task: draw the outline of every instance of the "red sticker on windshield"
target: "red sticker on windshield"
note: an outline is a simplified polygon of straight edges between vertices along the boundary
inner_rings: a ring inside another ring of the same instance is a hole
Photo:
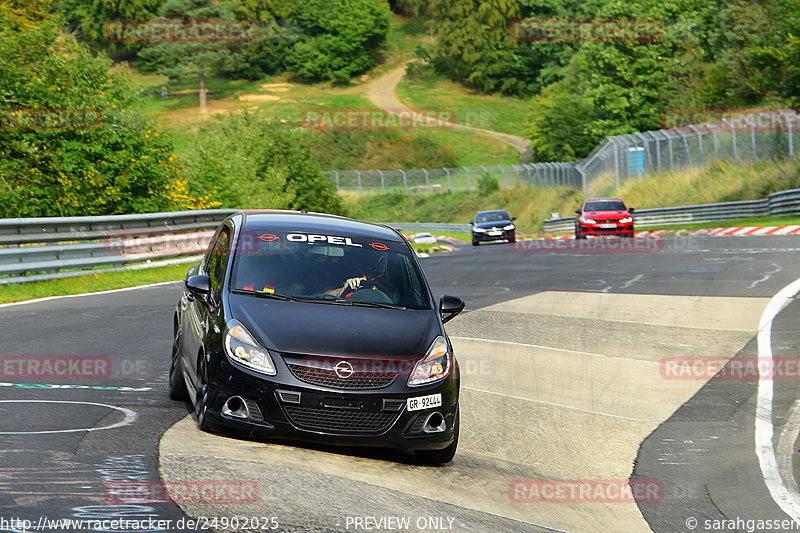
[[[369,244],[373,249],[377,250],[382,251],[388,250],[388,246],[382,243],[374,242]]]
[[[271,234],[263,234],[258,237],[258,238],[263,241],[268,242],[274,241],[278,239],[277,235]]]

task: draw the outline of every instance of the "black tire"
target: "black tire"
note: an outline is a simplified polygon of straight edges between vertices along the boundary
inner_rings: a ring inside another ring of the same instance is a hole
[[[460,407],[456,409],[454,429],[454,439],[452,443],[444,449],[438,450],[414,450],[415,456],[420,462],[432,465],[442,465],[450,462],[454,458],[457,448],[459,438],[460,416]]]
[[[513,235],[508,238],[508,243],[515,243],[516,241],[515,235]]]
[[[472,241],[472,246],[478,246],[479,244],[479,242],[474,239]]]
[[[196,388],[197,394],[195,400],[195,414],[198,427],[203,431],[210,431],[211,427],[208,421],[207,415],[209,395],[205,358],[201,356],[198,361],[197,378]]]
[[[178,401],[185,401],[189,398],[183,374],[183,365],[181,360],[178,355],[178,347],[179,339],[176,337],[173,342],[173,346],[171,359],[171,363],[169,375],[168,392],[170,399]]]
[[[575,234],[575,239],[586,239],[586,235],[582,234],[576,227]]]

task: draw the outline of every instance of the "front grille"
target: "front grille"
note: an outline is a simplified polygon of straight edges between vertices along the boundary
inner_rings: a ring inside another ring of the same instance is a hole
[[[325,368],[315,368],[314,366],[291,364],[287,364],[288,368],[297,379],[304,382],[332,388],[347,389],[377,389],[385,387],[391,384],[397,376],[399,372],[364,372],[354,371],[352,375],[347,378],[340,378],[333,370]]]
[[[325,407],[309,406],[283,405],[288,418],[292,424],[301,429],[306,429],[340,433],[381,433],[387,430],[399,416],[399,413],[357,410]]]

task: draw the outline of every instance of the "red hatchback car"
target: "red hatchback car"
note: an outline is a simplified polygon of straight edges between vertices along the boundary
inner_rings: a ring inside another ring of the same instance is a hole
[[[581,208],[576,210],[575,239],[584,239],[588,236],[601,236],[614,235],[631,238],[634,234],[634,223],[632,215],[634,208],[628,208],[620,198],[590,198],[585,200]]]

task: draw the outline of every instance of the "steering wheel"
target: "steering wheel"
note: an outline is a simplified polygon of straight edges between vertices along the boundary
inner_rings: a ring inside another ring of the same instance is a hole
[[[350,296],[358,292],[365,290],[372,290],[376,289],[384,294],[388,296],[389,292],[388,288],[383,284],[375,280],[365,280]]]

